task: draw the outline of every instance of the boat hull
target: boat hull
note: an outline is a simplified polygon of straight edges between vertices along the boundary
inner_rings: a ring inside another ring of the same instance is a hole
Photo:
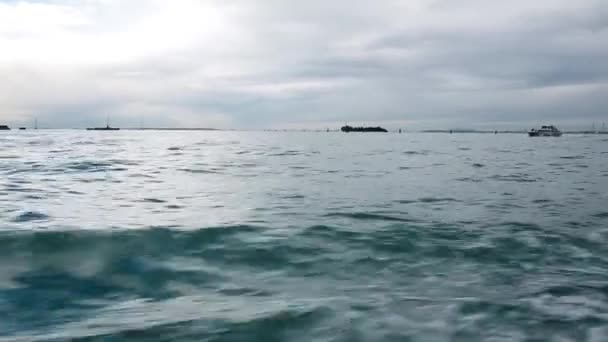
[[[558,137],[562,136],[562,133],[560,132],[539,132],[535,131],[537,132],[528,132],[528,135],[531,137]]]

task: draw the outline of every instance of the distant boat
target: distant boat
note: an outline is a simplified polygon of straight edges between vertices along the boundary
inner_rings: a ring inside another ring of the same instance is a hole
[[[87,128],[87,130],[94,130],[99,131],[97,130],[104,131],[115,131],[120,130],[120,128],[112,127],[111,128],[108,124],[106,127],[99,127]]]
[[[0,130],[10,130],[10,127],[6,125],[0,125]]]
[[[346,133],[353,132],[388,132],[387,130],[381,127],[353,127],[346,125],[342,127],[341,126],[341,131]]]
[[[26,130],[26,127],[19,127],[19,130]]]
[[[104,131],[115,131],[120,130],[120,128],[112,127],[109,124],[109,117],[108,115],[106,122],[106,127],[99,127],[87,128],[87,130]]]
[[[529,136],[532,137],[560,137],[563,133],[560,131],[555,127],[551,125],[548,126],[543,126],[539,129],[533,129],[528,132]]]

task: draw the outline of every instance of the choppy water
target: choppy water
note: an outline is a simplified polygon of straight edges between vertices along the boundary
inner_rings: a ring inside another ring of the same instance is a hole
[[[367,134],[309,133],[12,131],[0,134],[0,341],[21,340],[256,341],[608,341],[608,140],[601,136],[571,136],[543,139],[517,135]]]

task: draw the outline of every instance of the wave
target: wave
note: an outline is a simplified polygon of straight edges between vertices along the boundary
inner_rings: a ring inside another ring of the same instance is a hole
[[[330,213],[325,215],[325,217],[339,217],[352,219],[357,220],[372,220],[385,221],[406,222],[412,222],[413,219],[397,217],[381,214],[367,213],[363,212],[349,213],[343,213],[338,212],[334,213]]]
[[[402,154],[407,155],[421,155],[425,156],[429,154],[432,151],[427,150],[423,150],[419,151],[409,150],[411,151],[406,151],[402,152]]]
[[[270,298],[223,295],[215,295],[210,297],[190,296],[155,302],[135,300],[94,311],[97,317],[75,317],[75,320],[58,325],[51,331],[39,331],[35,334],[26,335],[19,338],[3,339],[0,334],[0,341],[79,341],[104,340],[155,341],[159,340],[182,341],[248,341],[253,337],[261,341],[274,341],[293,340],[301,334],[323,323],[334,316],[334,310],[318,304],[277,301]]]
[[[0,234],[0,340],[18,340],[18,333],[24,340],[107,339],[149,340],[160,337],[172,340],[244,340],[257,335],[264,340],[294,340],[296,334],[317,329],[341,327],[336,317],[351,314],[363,314],[367,322],[373,321],[373,316],[388,307],[385,303],[366,300],[392,294],[389,300],[427,302],[425,289],[418,288],[406,297],[393,291],[397,286],[408,286],[410,279],[424,281],[439,274],[446,279],[445,285],[432,288],[440,297],[443,290],[463,286],[448,280],[457,275],[457,268],[478,269],[482,276],[487,275],[489,283],[473,284],[483,286],[510,276],[526,280],[526,267],[561,268],[594,250],[604,250],[601,243],[563,235],[531,222],[501,222],[485,227],[471,227],[470,221],[461,224],[409,222],[406,218],[366,212],[343,213],[335,212],[328,217],[345,217],[360,223],[291,227],[288,235],[279,234],[271,227],[243,225],[223,226],[181,231],[175,227],[160,227],[141,230],[91,231],[13,231]],[[510,297],[508,307],[485,296],[462,301],[432,297],[437,305],[452,305],[462,316],[501,317],[501,313],[523,314],[527,307],[521,303],[521,297],[532,300],[544,296],[593,296],[604,289],[588,288],[580,293],[551,283],[554,288],[525,283],[520,292]],[[370,226],[374,220],[382,224]]]
[[[67,302],[100,297],[105,294],[134,295],[146,298],[160,298],[171,295],[172,291],[165,286],[173,281],[200,285],[221,278],[221,271],[206,271],[201,261],[218,261],[223,263],[248,264],[262,263],[270,258],[280,258],[274,255],[275,251],[244,248],[240,251],[236,246],[243,247],[242,235],[256,233],[260,228],[252,226],[228,226],[188,231],[182,231],[165,228],[125,231],[47,231],[29,232],[13,231],[0,233],[0,269],[15,270],[0,275],[0,283],[13,285],[14,290],[10,297],[19,298],[20,294],[33,296],[37,290],[42,297],[45,293],[57,297],[53,290],[66,289]],[[0,286],[0,304],[3,296],[2,286]],[[19,291],[24,288],[30,291]]]
[[[301,151],[293,150],[289,150],[281,152],[277,153],[269,154],[267,155],[273,157],[287,156],[291,156],[304,155],[305,153]]]
[[[417,200],[421,203],[437,203],[452,202],[456,202],[459,201],[453,198],[431,197],[424,197]]]
[[[280,198],[285,199],[305,199],[306,197],[307,196],[296,194],[292,194],[290,195],[285,195],[279,196]]]
[[[467,177],[462,177],[460,178],[456,178],[455,180],[460,182],[464,182],[479,183],[484,181],[482,180],[477,178]]]
[[[159,199],[155,198],[146,198],[142,199],[142,202],[153,203],[158,203],[156,204],[165,203],[167,202],[164,200]]]
[[[166,289],[167,282],[178,281],[198,287],[213,279],[222,280],[222,268],[267,270],[296,269],[308,266],[313,267],[316,259],[323,256],[323,246],[278,238],[270,239],[259,239],[268,228],[259,226],[237,225],[205,228],[196,230],[179,230],[171,227],[130,230],[100,231],[74,230],[70,231],[12,231],[0,233],[0,269],[10,266],[18,266],[19,271],[11,275],[5,274],[0,275],[0,283],[10,283],[46,291],[58,286],[63,286],[85,296],[88,291],[107,293],[129,294],[149,298],[160,298],[171,295],[171,291]],[[0,300],[3,295],[0,285]]]
[[[70,162],[63,164],[58,167],[52,169],[51,171],[64,173],[65,172],[77,173],[84,172],[88,173],[97,172],[122,171],[128,170],[127,166],[134,166],[139,164],[133,161],[123,160],[108,160],[106,161],[86,161]]]
[[[184,169],[180,169],[180,171],[196,174],[222,174],[221,170],[219,169],[208,169],[210,170],[204,169],[198,169],[186,168],[182,168]]]
[[[602,212],[592,215],[594,218],[603,219],[608,219],[608,212]]]
[[[417,201],[415,200],[396,200],[393,202],[403,204],[410,204],[417,203]]]
[[[263,334],[264,328],[281,320],[299,322],[301,314],[305,316],[309,310],[294,308],[292,300],[289,307],[272,308],[278,302],[271,287],[256,284],[253,278],[263,272],[285,272],[294,276],[318,272],[324,248],[304,241],[274,240],[258,240],[265,228],[256,226],[237,225],[207,228],[190,231],[167,228],[155,228],[142,230],[98,231],[14,231],[0,233],[0,318],[0,338],[19,331],[31,331],[67,322],[65,327],[55,326],[53,331],[85,331],[87,336],[113,334],[118,330],[121,336],[135,337],[151,328],[160,329],[185,312],[184,303],[191,303],[193,297],[207,293],[191,311],[193,317],[178,319],[175,323],[186,323],[206,315],[208,319],[217,320],[223,315],[234,319],[248,310],[252,313],[243,319],[245,325],[253,325],[253,330]],[[117,314],[125,319],[99,325],[94,320],[87,321],[87,313],[95,312],[95,317],[103,317],[103,310],[112,310],[111,322]],[[135,299],[147,305],[129,318],[124,309],[111,309],[117,305],[131,305]],[[138,316],[143,320],[144,327],[137,327]],[[230,325],[230,331],[239,332],[239,327]],[[174,301],[184,302],[169,308]],[[109,328],[97,331],[102,325]],[[77,329],[73,324],[83,324]],[[208,309],[201,311],[201,305]]]
[[[30,212],[25,212],[19,215],[13,219],[13,222],[22,223],[33,221],[40,221],[49,219],[49,216],[45,214],[38,212],[33,211],[35,212],[28,211]]]
[[[537,200],[533,200],[532,203],[539,204],[543,204],[555,202],[553,200],[549,199],[535,199]]]
[[[489,178],[493,180],[509,182],[528,183],[538,182],[537,181],[537,179],[531,178],[528,174],[516,173],[517,174],[501,175],[494,175],[490,177]]]
[[[169,209],[173,210],[182,209],[186,207],[179,205],[167,205],[166,208]]]

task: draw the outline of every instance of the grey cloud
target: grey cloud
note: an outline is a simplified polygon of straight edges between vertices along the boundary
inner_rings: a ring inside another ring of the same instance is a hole
[[[540,9],[515,11],[506,17],[486,1],[417,1],[406,4],[400,1],[335,1],[328,3],[314,0],[303,3],[279,1],[233,1],[213,2],[234,15],[237,34],[218,32],[213,41],[201,41],[179,50],[151,54],[125,62],[61,68],[55,66],[0,64],[0,72],[5,76],[0,82],[0,112],[14,111],[29,121],[32,115],[43,115],[56,126],[83,126],[103,119],[108,112],[118,124],[137,125],[142,118],[151,125],[213,125],[239,127],[269,127],[299,123],[322,126],[324,122],[361,121],[414,122],[423,127],[504,124],[519,127],[538,121],[558,121],[585,126],[589,121],[608,119],[608,103],[604,99],[608,93],[608,39],[608,5],[603,1],[581,1],[576,4],[558,1],[540,1]],[[129,29],[122,23],[101,28],[107,31]],[[428,22],[416,18],[416,10],[427,16]],[[514,1],[512,6],[524,5],[524,1]]]

